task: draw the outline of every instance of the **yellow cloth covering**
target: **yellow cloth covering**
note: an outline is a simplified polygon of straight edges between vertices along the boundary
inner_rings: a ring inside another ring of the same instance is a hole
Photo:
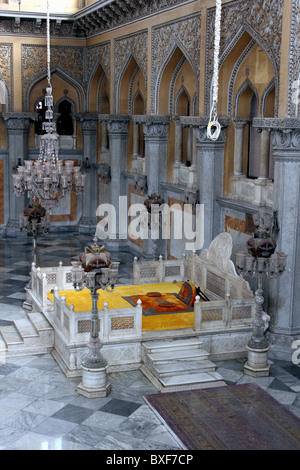
[[[130,285],[128,286],[116,286],[113,292],[108,292],[101,289],[99,291],[98,310],[102,310],[104,301],[108,303],[108,309],[128,308],[133,306],[122,297],[127,297],[147,294],[148,292],[173,293],[178,293],[181,287],[181,283],[158,283],[156,284]],[[143,316],[142,321],[142,331],[154,331],[170,329],[174,329],[189,328],[193,327],[194,316],[194,312],[186,312],[182,313],[172,313]],[[74,312],[91,311],[92,305],[90,290],[86,289],[77,293],[75,290],[58,291],[60,296],[65,296],[67,305],[74,305]],[[48,299],[53,301],[54,295],[48,291]]]

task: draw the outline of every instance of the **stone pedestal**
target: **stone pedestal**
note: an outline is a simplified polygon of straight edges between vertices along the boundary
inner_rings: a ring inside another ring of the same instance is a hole
[[[258,377],[269,376],[270,366],[268,362],[268,353],[269,347],[262,349],[254,349],[248,346],[247,345],[248,355],[248,359],[244,367],[244,373],[253,377]]]
[[[110,393],[111,387],[110,383],[107,379],[107,374],[106,370],[108,366],[96,369],[94,368],[89,368],[82,365],[82,381],[77,388],[77,392],[87,398],[99,398],[106,397]]]

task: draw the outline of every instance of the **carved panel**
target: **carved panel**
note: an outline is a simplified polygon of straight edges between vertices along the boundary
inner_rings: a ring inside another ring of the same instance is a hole
[[[110,61],[111,46],[110,41],[88,48],[87,66],[86,69],[87,78],[91,77],[94,70],[98,63],[101,65],[109,83],[110,83],[111,74]]]
[[[158,113],[158,96],[160,79],[166,65],[177,47],[179,47],[189,62],[194,72],[198,89],[200,65],[200,43],[201,21],[201,16],[199,12],[198,14],[184,18],[180,20],[163,24],[153,28],[152,30],[151,87],[151,113]]]
[[[219,69],[231,50],[246,30],[263,48],[268,55],[274,68],[276,83],[279,80],[278,73],[280,62],[281,44],[282,22],[283,0],[270,0],[267,2],[264,0],[250,0],[246,2],[243,0],[237,0],[222,6],[222,19],[220,49],[220,58]],[[210,100],[210,88],[213,72],[214,41],[215,21],[215,8],[207,10],[206,54],[205,93],[205,109],[207,113],[209,112]]]
[[[5,85],[7,89],[7,93],[8,101],[7,105],[6,110],[13,111],[12,107],[13,105],[13,75],[12,71],[13,63],[13,44],[6,44],[0,43],[0,79]]]
[[[148,52],[147,44],[148,42],[148,34],[146,30],[138,33],[129,35],[115,40],[114,45],[114,108],[115,112],[119,112],[119,89],[123,74],[132,56],[136,61],[138,66],[141,70],[145,81],[145,87],[147,90],[147,74]]]
[[[26,106],[25,98],[28,93],[29,87],[47,74],[47,47],[42,45],[25,45],[23,44],[21,48],[22,59],[22,82],[23,102],[24,110],[26,110]],[[56,68],[60,70],[77,83],[82,86],[84,83],[85,73],[83,48],[70,46],[51,46],[51,70]]]

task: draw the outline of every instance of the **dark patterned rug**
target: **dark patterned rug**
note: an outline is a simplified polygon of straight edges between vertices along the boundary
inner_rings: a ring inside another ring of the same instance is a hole
[[[204,389],[146,395],[145,400],[152,409],[185,449],[190,450],[300,450],[300,420],[255,383]]]

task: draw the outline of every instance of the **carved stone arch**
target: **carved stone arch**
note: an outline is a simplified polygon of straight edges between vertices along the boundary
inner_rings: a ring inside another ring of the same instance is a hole
[[[109,103],[109,96],[107,92],[105,90],[101,97],[99,94],[99,98],[97,106],[97,111],[101,114],[108,114],[104,111],[103,107],[104,108],[103,104],[105,99],[107,99]]]
[[[233,106],[233,92],[235,80],[241,65],[245,59],[256,43],[256,42],[253,38],[248,44],[239,57],[234,66],[230,77],[228,89],[228,95],[227,112],[228,116],[232,116]]]
[[[143,95],[140,90],[141,89],[138,89],[135,94],[132,100],[132,114],[135,114],[135,104],[139,96],[141,97],[144,103],[144,114],[145,112],[145,99]]]
[[[84,89],[80,83],[75,80],[59,68],[57,67],[51,70],[51,75],[55,74],[61,78],[67,83],[74,88],[78,99],[78,112],[85,110],[86,104],[85,93]],[[30,111],[30,95],[32,90],[38,83],[47,78],[47,74],[41,74],[33,80],[27,88],[24,93],[24,107],[26,112]]]
[[[154,87],[154,114],[159,114],[159,95],[161,82],[162,78],[167,66],[175,52],[177,48],[181,51],[185,60],[181,64],[182,58],[176,68],[174,74],[179,71],[186,59],[188,61],[193,71],[195,78],[197,84],[197,72],[188,52],[182,43],[177,40],[169,49],[168,53],[167,53],[164,61],[157,75],[156,81]]]
[[[186,60],[185,56],[183,55],[176,67],[171,81],[169,99],[169,114],[177,114],[176,111],[176,97],[174,100],[174,92],[175,84],[181,69]]]
[[[126,57],[120,70],[119,76],[118,76],[116,81],[114,83],[114,103],[115,112],[119,114],[120,108],[120,96],[122,81],[125,73],[132,59],[134,60],[137,65],[134,72],[134,78],[140,69],[142,73],[145,83],[147,83],[147,77],[144,76],[143,67],[139,64],[139,60],[131,51]],[[129,91],[129,95],[130,93],[130,87],[132,90],[133,77],[132,75],[130,82]],[[130,99],[129,101],[129,108],[130,106]]]
[[[263,117],[265,117],[266,105],[267,100],[269,95],[275,87],[275,82],[274,78],[273,78],[266,87],[263,92],[261,97],[260,114]]]
[[[264,51],[267,55],[272,65],[274,73],[275,93],[275,117],[278,113],[279,85],[279,67],[277,62],[275,53],[273,50],[259,34],[248,24],[244,24],[239,27],[236,33],[231,39],[229,43],[223,49],[220,54],[219,61],[219,73],[222,66],[226,59],[229,54],[237,44],[242,37],[244,33],[247,33]],[[208,59],[206,62],[206,75],[207,79],[205,87],[205,106],[206,112],[208,115],[211,106],[212,86],[212,81],[213,71],[210,67]],[[252,42],[250,39],[249,44]]]
[[[199,103],[198,94],[199,93],[195,92],[192,99],[192,115],[194,116],[198,116],[199,114]]]
[[[73,114],[75,114],[77,113],[76,104],[74,100],[69,97],[69,96],[66,95],[60,98],[59,98],[55,104],[54,109],[54,114],[58,112],[58,109],[61,102],[66,101],[70,102],[70,103],[72,106],[73,110]]]
[[[252,90],[256,97],[257,102],[256,109],[256,115],[258,115],[258,109],[259,97],[258,92],[256,88],[252,82],[251,82],[248,77],[242,84],[238,90],[235,97],[234,104],[234,116],[238,116],[240,98],[242,94],[248,87]]]
[[[190,96],[185,86],[182,84],[175,98],[174,103],[174,114],[178,114],[177,109],[177,105],[180,97],[183,93],[187,93],[186,94],[188,98],[189,104],[190,102],[190,108],[192,104]]]
[[[133,104],[132,95],[133,85],[136,77],[140,69],[138,65],[137,66],[131,78],[129,89],[128,98],[128,110],[129,114],[132,114],[133,112],[134,107]],[[135,100],[137,97],[135,93],[135,95]]]
[[[97,109],[99,112],[99,107],[101,98],[100,93],[101,87],[105,78],[107,78],[105,71],[104,65],[102,64],[101,60],[97,60],[97,61],[93,66],[92,70],[90,74],[89,79],[87,84],[86,101],[88,107],[88,111],[92,111],[90,109],[90,102],[92,90],[93,82],[95,80],[95,76],[99,69],[102,71],[97,87]]]

